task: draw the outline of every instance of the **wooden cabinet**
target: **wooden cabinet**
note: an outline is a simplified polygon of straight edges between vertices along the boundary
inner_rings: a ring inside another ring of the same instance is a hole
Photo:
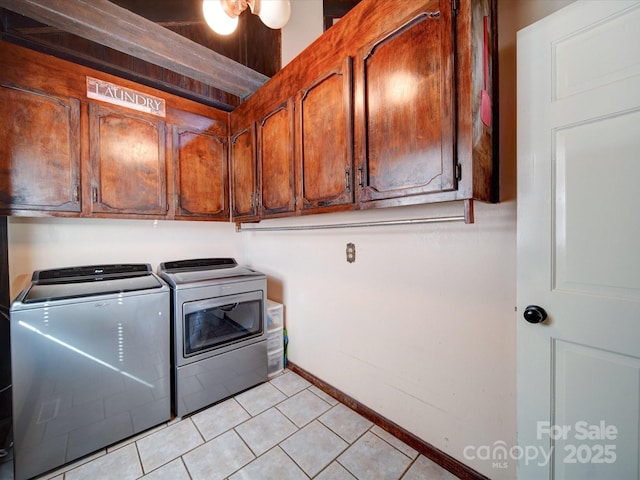
[[[0,211],[4,214],[51,212],[79,214],[81,209],[80,186],[80,102],[73,98],[52,95],[6,85],[0,85]]]
[[[352,64],[351,58],[347,57],[344,61],[340,62],[298,94],[296,102],[296,126],[297,150],[299,207],[304,212],[322,209],[326,211],[331,207],[353,204],[353,151]]]
[[[480,105],[481,91],[485,89],[496,99],[497,91],[493,76],[497,52],[495,0],[419,0],[408,2],[385,0],[364,0],[230,114],[232,123],[258,121],[259,153],[262,211],[258,211],[259,218],[277,215],[289,215],[461,200],[498,201],[497,130],[497,109],[482,121]],[[295,98],[295,180],[297,204],[293,209],[288,181],[291,175],[288,146],[290,122],[287,116],[291,97]],[[264,150],[275,141],[270,161]]]
[[[263,218],[332,211],[353,207],[354,198],[352,72],[352,60],[348,57],[330,67],[296,94],[279,103],[264,107],[262,116],[251,110],[239,115],[231,114],[230,163],[231,175],[232,221],[254,221]]]
[[[232,220],[251,220],[257,218],[258,212],[258,195],[257,191],[258,181],[258,175],[256,157],[256,141],[255,124],[251,123],[250,127],[242,128],[233,134],[230,139],[231,188]]]
[[[294,144],[293,99],[288,99],[263,117],[257,124],[260,204],[262,217],[277,216],[284,214],[289,214],[295,211]]]
[[[91,207],[91,213],[109,213],[147,215],[166,215],[168,210],[166,190],[165,135],[165,125],[162,121],[109,108],[91,103],[90,108]]]
[[[481,115],[480,100],[483,89],[498,97],[494,81],[496,0],[417,0],[409,2],[386,0],[363,0],[346,16],[229,114],[95,71],[4,43],[0,49],[0,104],[0,213],[46,215],[118,216],[156,218],[259,220],[265,218],[353,209],[460,200],[498,201],[497,107],[490,118]],[[164,119],[101,103],[94,97],[88,98],[86,78],[97,75],[126,88],[163,96],[167,106]],[[193,127],[189,116],[212,116],[209,126]]]
[[[228,137],[229,114],[222,111],[20,47],[0,42],[0,115],[0,215],[41,215],[62,216],[229,220]],[[131,104],[138,94],[152,96],[163,104],[159,115],[136,110]],[[102,98],[94,97],[93,82],[89,92],[89,77],[110,84]]]
[[[188,129],[174,126],[173,131],[173,163],[175,198],[175,213],[177,217],[218,219],[229,220],[228,194],[227,149],[227,138]]]
[[[362,203],[380,200],[397,199],[420,196],[426,201],[429,194],[450,191],[456,188],[456,160],[454,148],[455,120],[453,27],[450,7],[436,12],[424,12],[406,24],[361,49],[357,62],[357,93],[361,106],[357,121],[360,148],[358,174],[360,190],[358,200]]]

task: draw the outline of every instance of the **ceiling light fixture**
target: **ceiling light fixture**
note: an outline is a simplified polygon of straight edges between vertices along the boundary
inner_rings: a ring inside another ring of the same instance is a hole
[[[274,29],[280,29],[288,22],[291,9],[289,0],[203,0],[203,14],[208,25],[217,33],[223,35],[227,35],[231,33],[236,29],[238,22],[238,16],[249,6],[252,13],[258,16],[267,27]]]

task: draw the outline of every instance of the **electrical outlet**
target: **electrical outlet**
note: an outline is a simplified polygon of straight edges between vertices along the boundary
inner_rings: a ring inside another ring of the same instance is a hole
[[[356,251],[355,244],[353,243],[347,243],[346,248],[346,258],[348,263],[354,263],[355,261],[356,255]]]

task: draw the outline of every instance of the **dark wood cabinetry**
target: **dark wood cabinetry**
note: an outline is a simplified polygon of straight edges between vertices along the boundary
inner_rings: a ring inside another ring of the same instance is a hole
[[[410,1],[364,0],[230,113],[228,113],[3,42],[0,52],[0,183],[0,213],[23,215],[63,215],[256,221],[267,218],[345,210],[459,200],[497,201],[496,105],[490,118],[480,116],[481,91],[488,90],[494,99],[498,93],[493,80],[495,56],[495,0],[414,0]],[[86,78],[97,75],[126,88],[166,99],[166,111],[157,116],[102,102],[103,98],[88,95]]]
[[[256,157],[256,139],[255,126],[253,122],[249,127],[242,128],[231,136],[230,141],[231,185],[232,218],[238,220],[251,220],[257,218],[258,212],[258,177]]]
[[[174,183],[176,203],[175,216],[192,217],[229,220],[227,170],[227,138],[181,128],[176,126],[173,132]]]
[[[266,218],[351,208],[354,202],[352,61],[349,57],[329,68],[306,86],[274,106],[263,108],[266,112],[259,116],[253,111],[237,115],[231,114],[231,128],[247,123],[252,127],[238,128],[230,140],[232,221],[253,221]]]
[[[364,206],[370,201],[424,196],[424,201],[428,201],[427,194],[454,190],[456,186],[456,159],[454,150],[455,120],[453,29],[451,19],[451,8],[444,8],[439,11],[425,11],[414,19],[362,49],[358,55],[357,74],[357,94],[363,107],[359,112],[357,126],[361,149],[357,154],[361,161],[358,169],[360,190],[359,200]]]
[[[168,208],[166,191],[165,124],[161,121],[123,112],[92,104],[90,108],[91,199],[92,203],[91,213],[108,213],[166,215]]]
[[[160,92],[32,51],[3,43],[0,49],[0,62],[5,67],[0,74],[0,213],[11,215],[39,215],[179,219],[229,220],[228,154],[227,150],[229,113]],[[136,111],[126,106],[108,104],[89,96],[88,84],[92,85],[96,75],[109,84],[113,95],[126,89],[129,100],[137,94],[152,95],[166,106],[160,115]]]
[[[299,170],[297,177],[300,207],[304,211],[353,204],[354,199],[353,186],[353,156],[352,59],[348,57],[299,93],[296,102],[297,112],[296,121],[297,155]]]
[[[15,214],[23,210],[32,214],[40,212],[79,213],[81,209],[80,186],[80,102],[76,99],[42,93],[0,84],[0,210],[5,214]]]
[[[261,216],[266,217],[295,212],[294,141],[293,100],[289,99],[263,117],[258,123],[257,129],[258,149],[258,155]]]
[[[492,120],[482,122],[480,116],[480,91],[486,87],[495,99],[497,91],[492,84],[495,55],[495,2],[491,0],[419,0],[408,2],[364,0],[230,114],[231,123],[257,121],[259,130],[258,162],[261,208],[258,219],[278,215],[302,214],[459,200],[497,201],[497,163],[495,126],[497,117],[494,106]],[[289,167],[291,124],[287,114],[292,97],[295,102],[295,171]],[[293,173],[298,205],[291,206],[292,191],[287,181]],[[483,32],[485,21],[489,31]]]

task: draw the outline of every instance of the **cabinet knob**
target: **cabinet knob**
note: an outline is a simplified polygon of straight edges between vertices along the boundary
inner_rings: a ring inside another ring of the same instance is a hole
[[[535,324],[544,322],[547,318],[547,313],[544,308],[536,305],[530,305],[525,308],[523,315],[525,320],[530,323]]]

